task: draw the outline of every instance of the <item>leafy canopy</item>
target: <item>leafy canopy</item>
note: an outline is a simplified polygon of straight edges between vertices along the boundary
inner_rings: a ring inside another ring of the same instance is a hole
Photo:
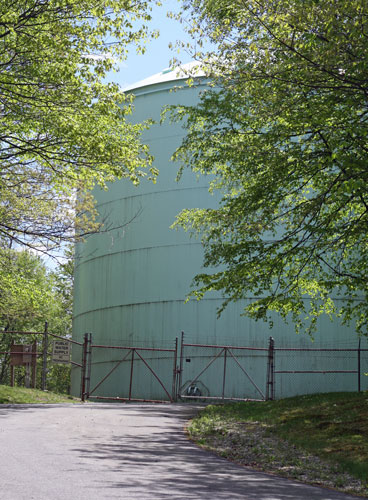
[[[222,199],[218,209],[184,210],[178,217],[176,224],[201,235],[205,250],[205,266],[215,269],[195,276],[196,294],[200,297],[209,290],[221,290],[224,295],[224,308],[228,302],[248,297],[256,297],[245,310],[251,317],[268,319],[270,310],[278,311],[285,318],[292,317],[299,329],[303,324],[312,332],[318,316],[325,313],[340,316],[344,322],[355,321],[358,331],[367,333],[368,255],[367,225],[368,221],[368,99],[368,4],[361,0],[270,0],[194,0],[185,4],[193,19],[191,31],[200,43],[207,37],[215,49],[206,53],[198,52],[195,56],[202,61],[214,88],[203,92],[198,106],[177,108],[173,113],[178,121],[184,117],[188,134],[174,156],[195,171],[210,175],[212,189],[220,189]]]
[[[137,183],[151,163],[147,148],[140,143],[140,133],[148,124],[132,124],[126,121],[126,116],[131,110],[131,96],[124,94],[117,85],[104,83],[103,78],[127,53],[128,45],[135,45],[138,50],[144,51],[144,41],[150,37],[146,23],[150,18],[148,1],[142,0],[11,0],[4,0],[0,7],[0,239],[47,250],[57,245],[63,240],[72,240],[76,232],[80,235],[99,228],[91,197],[86,193],[95,183],[104,186],[106,182],[117,178],[126,177]]]

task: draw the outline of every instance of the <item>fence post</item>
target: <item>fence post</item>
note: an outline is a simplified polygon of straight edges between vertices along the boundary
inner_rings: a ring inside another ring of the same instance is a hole
[[[13,387],[15,386],[15,368],[12,362],[10,357],[10,386]],[[14,343],[14,339],[12,339],[11,342],[10,347],[10,351]]]
[[[180,392],[182,384],[182,380],[183,364],[183,352],[184,346],[183,348],[184,337],[184,333],[182,330],[181,334],[181,338],[180,355],[179,373],[178,380],[177,393],[177,397],[181,398],[180,397]]]
[[[357,369],[358,375],[358,392],[361,392],[361,338],[359,338],[358,345],[358,371]]]
[[[224,402],[225,392],[226,374],[226,370],[227,354],[227,348],[225,348],[224,351],[224,359],[223,374],[223,378],[222,395],[222,399]]]
[[[47,369],[47,364],[48,344],[48,323],[49,322],[45,321],[45,324],[43,336],[43,354],[42,373],[41,388],[44,392],[46,389]]]
[[[32,360],[31,364],[32,368],[32,388],[36,389],[36,380],[37,360],[37,341],[36,338],[33,342],[32,347]]]
[[[87,334],[87,358],[86,369],[87,367],[86,385],[85,389],[86,395],[86,399],[90,398],[89,397],[90,389],[91,372],[92,354],[92,333]]]
[[[177,400],[177,377],[178,373],[177,364],[178,344],[178,339],[176,336],[175,343],[174,358],[173,375],[172,394],[172,398],[175,403]]]
[[[86,384],[86,367],[87,361],[88,339],[88,333],[84,333],[84,340],[82,354],[82,358],[81,379],[81,392],[80,396],[82,401],[84,402],[85,400]]]
[[[133,374],[134,366],[134,362],[135,348],[132,348],[131,353],[132,351],[131,364],[130,376],[129,391],[129,401],[131,401],[132,390]]]
[[[267,370],[266,393],[266,400],[274,400],[275,393],[274,372],[274,340],[271,336],[269,340],[268,355]]]

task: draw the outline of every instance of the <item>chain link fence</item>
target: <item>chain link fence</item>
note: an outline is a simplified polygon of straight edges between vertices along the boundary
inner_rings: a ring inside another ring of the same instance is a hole
[[[178,391],[178,397],[185,400],[257,400],[278,399],[297,395],[326,392],[362,391],[368,389],[368,339],[358,340],[356,347],[351,347],[351,343],[344,347],[331,347],[327,346],[315,348],[293,346],[279,345],[270,337],[268,345],[242,346],[185,343],[183,335],[181,340]]]
[[[274,392],[276,399],[287,397],[293,395],[329,392],[359,391],[368,389],[368,349],[360,347],[354,348],[291,348],[275,346],[274,361]]]

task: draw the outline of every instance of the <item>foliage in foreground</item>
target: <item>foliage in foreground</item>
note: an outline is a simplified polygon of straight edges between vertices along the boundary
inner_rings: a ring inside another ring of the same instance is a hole
[[[75,236],[100,229],[101,225],[97,220],[93,200],[87,191],[96,184],[104,186],[107,181],[125,177],[137,182],[151,162],[147,147],[140,143],[140,133],[147,125],[130,123],[125,117],[131,112],[132,96],[125,95],[117,85],[103,81],[107,72],[118,67],[118,63],[127,56],[128,46],[144,51],[144,41],[149,37],[146,23],[150,20],[150,6],[148,1],[106,0],[100,3],[90,0],[3,0],[0,7],[0,136],[0,240],[11,241],[47,252],[59,245],[61,241],[74,240]]]
[[[196,54],[216,89],[203,92],[198,106],[175,108],[176,119],[183,119],[188,132],[175,157],[194,171],[209,175],[212,189],[219,189],[223,200],[217,209],[186,209],[179,215],[177,224],[194,233],[200,233],[205,249],[205,264],[210,270],[195,277],[198,297],[211,290],[223,291],[226,303],[248,297],[256,297],[245,311],[255,318],[270,318],[269,311],[276,310],[286,318],[291,315],[298,328],[304,323],[313,331],[316,319],[320,314],[339,315],[345,323],[354,320],[358,331],[366,333],[368,321],[368,246],[367,233],[368,211],[368,152],[366,142],[368,131],[368,43],[368,4],[359,0],[334,1],[267,0],[235,2],[231,0],[193,0],[184,3],[192,16],[191,32],[200,44],[206,37],[213,43],[211,52]]]
[[[0,385],[0,404],[41,404],[64,403],[77,403],[81,400],[71,397],[71,396],[56,394],[52,392],[16,387],[11,387],[3,385]]]
[[[276,401],[239,403],[207,406],[191,424],[188,430],[192,437],[205,446],[211,436],[220,437],[217,445],[221,448],[221,442],[234,431],[234,425],[238,430],[242,427],[249,436],[258,428],[262,429],[267,437],[281,439],[301,450],[338,465],[341,471],[346,471],[367,483],[368,471],[368,393],[335,393],[300,396]],[[266,460],[271,462],[276,459],[271,449]],[[250,446],[262,446],[262,440]],[[231,455],[231,450],[224,455]],[[265,463],[265,457],[260,458]],[[257,466],[257,462],[251,465]]]

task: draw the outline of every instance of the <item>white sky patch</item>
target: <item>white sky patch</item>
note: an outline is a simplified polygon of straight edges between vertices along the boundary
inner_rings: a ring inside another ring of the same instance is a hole
[[[116,62],[115,58],[113,58],[112,54],[108,53],[109,54],[82,54],[82,57],[89,60],[94,61],[110,60],[115,63]]]

